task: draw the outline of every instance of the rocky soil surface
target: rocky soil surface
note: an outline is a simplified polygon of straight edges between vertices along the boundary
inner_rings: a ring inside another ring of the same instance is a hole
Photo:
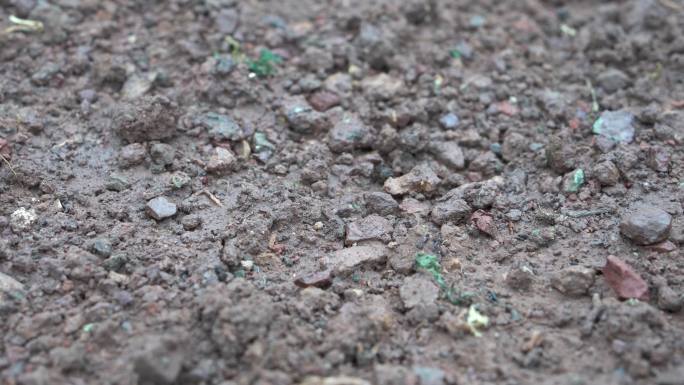
[[[684,3],[674,0],[579,1],[415,0],[179,0],[157,1],[89,0],[0,0],[0,384],[432,385],[473,384],[684,384]]]

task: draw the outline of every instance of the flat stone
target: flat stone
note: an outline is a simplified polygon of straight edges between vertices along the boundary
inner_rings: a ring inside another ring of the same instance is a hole
[[[149,201],[146,206],[146,213],[151,217],[156,220],[160,221],[166,218],[172,217],[177,213],[177,209],[176,205],[164,197],[158,197]]]
[[[385,262],[388,255],[388,250],[386,246],[380,242],[371,242],[366,244],[337,250],[329,259],[329,263],[332,268],[335,275],[345,275],[364,265],[379,264]]]
[[[439,293],[439,287],[435,284],[431,278],[425,275],[417,274],[406,278],[400,289],[400,296],[406,309],[410,309],[418,305],[423,305],[433,303],[437,300]]]
[[[386,180],[384,184],[384,188],[387,193],[394,195],[402,195],[411,192],[417,192],[428,193],[433,192],[437,188],[441,181],[441,180],[429,166],[425,164],[421,164],[416,166],[408,173],[402,176],[395,178],[391,177]]]
[[[394,230],[391,222],[385,218],[375,214],[372,214],[364,218],[350,223],[346,227],[346,236],[345,243],[349,245],[360,241],[374,239],[379,240],[385,235],[390,233]]]
[[[314,287],[322,288],[323,289],[329,287],[332,283],[332,275],[330,270],[326,270],[324,271],[307,274],[298,277],[294,280],[295,285],[301,288]]]
[[[223,141],[227,140],[232,141],[240,141],[246,139],[247,135],[245,131],[234,119],[226,115],[213,112],[210,112],[203,115],[200,119],[200,124],[207,129],[210,136],[213,140]]]
[[[440,225],[450,221],[460,223],[465,221],[469,217],[472,210],[466,201],[457,197],[451,197],[450,199],[439,202],[433,206],[431,213],[431,218],[434,223]]]
[[[465,167],[465,160],[463,152],[458,143],[454,141],[448,141],[446,142],[439,142],[431,144],[431,151],[436,159],[448,167],[453,169],[460,170]]]
[[[603,275],[606,282],[615,292],[620,299],[625,299],[634,298],[644,300],[648,300],[648,285],[639,274],[634,271],[631,266],[613,255],[607,257],[606,265],[603,268]]]
[[[634,208],[622,218],[620,225],[620,230],[623,235],[639,245],[648,245],[660,242],[668,238],[671,229],[672,221],[671,215],[659,208],[652,206],[643,204]]]
[[[604,111],[596,121],[593,126],[593,132],[598,135],[611,139],[614,142],[632,143],[635,133],[635,129],[633,125],[634,116],[631,112],[624,110],[620,110],[618,111]]]
[[[389,194],[382,192],[372,192],[364,194],[364,198],[366,205],[367,210],[374,213],[381,215],[387,215],[395,213],[399,210],[399,205],[395,199]]]
[[[571,266],[561,270],[552,276],[551,281],[551,285],[560,292],[568,296],[576,297],[586,295],[590,287],[594,284],[595,276],[595,270],[580,266]]]

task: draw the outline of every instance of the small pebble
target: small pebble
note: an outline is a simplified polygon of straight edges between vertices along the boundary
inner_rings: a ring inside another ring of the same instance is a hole
[[[620,225],[620,230],[623,235],[639,245],[651,245],[662,241],[668,238],[672,223],[672,216],[660,208],[648,205],[639,205],[623,216]]]
[[[177,208],[175,204],[171,202],[165,197],[158,197],[149,201],[146,206],[146,212],[149,216],[158,221],[174,216],[177,212]]]

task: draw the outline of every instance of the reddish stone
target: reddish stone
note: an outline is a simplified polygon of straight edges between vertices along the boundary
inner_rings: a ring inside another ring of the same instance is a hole
[[[294,282],[296,286],[303,288],[311,287],[326,288],[330,286],[332,282],[331,271],[327,270],[325,271],[312,273],[296,278]]]
[[[473,224],[482,232],[492,237],[492,238],[496,238],[497,230],[493,220],[492,216],[481,210],[478,210],[472,214],[470,219]]]
[[[666,241],[659,243],[649,246],[647,246],[648,249],[661,253],[668,253],[676,250],[678,248],[677,247],[673,242],[669,241]]]
[[[642,300],[648,300],[648,284],[633,270],[631,266],[616,257],[611,255],[607,257],[606,265],[603,268],[603,274],[605,279],[608,284],[615,292],[620,299],[625,299],[634,298]]]
[[[497,104],[497,107],[500,112],[508,116],[514,116],[518,114],[519,113],[519,109],[508,101],[504,101]]]
[[[328,91],[319,91],[310,96],[309,100],[309,104],[316,110],[320,112],[324,112],[331,108],[340,104],[341,100],[339,96],[335,93]]]

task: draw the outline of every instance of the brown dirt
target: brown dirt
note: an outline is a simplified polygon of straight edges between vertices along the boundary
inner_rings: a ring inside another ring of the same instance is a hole
[[[214,0],[127,1],[0,0],[0,29],[10,27],[9,15],[43,22],[43,31],[0,34],[0,374],[1,384],[303,384],[312,385],[415,384],[684,384],[684,252],[684,4],[676,0],[577,1],[415,0],[256,1]],[[631,115],[635,135],[620,142],[591,132],[597,119],[607,120]],[[618,298],[619,272],[609,285],[601,273],[609,254],[617,257],[633,283],[619,293],[638,292],[640,300]],[[490,320],[488,326],[474,329],[466,322],[475,310]],[[428,254],[441,264],[432,272],[415,264]],[[268,51],[281,59],[269,62]]]

